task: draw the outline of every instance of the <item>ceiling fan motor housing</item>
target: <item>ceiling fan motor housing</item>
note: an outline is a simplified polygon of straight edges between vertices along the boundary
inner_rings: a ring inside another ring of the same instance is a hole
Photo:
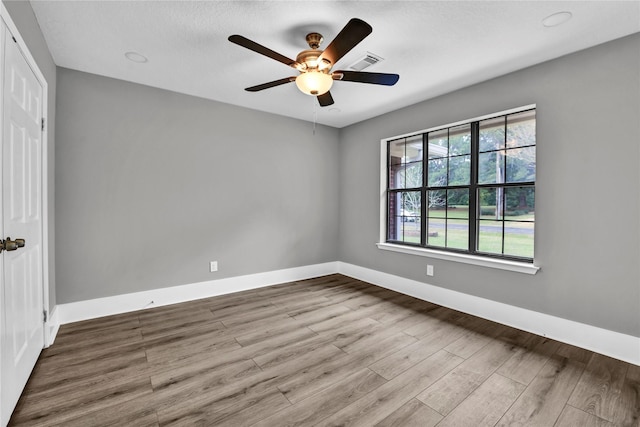
[[[323,36],[321,34],[313,32],[308,34],[307,33],[306,40],[308,44],[311,49],[318,49],[323,40]]]

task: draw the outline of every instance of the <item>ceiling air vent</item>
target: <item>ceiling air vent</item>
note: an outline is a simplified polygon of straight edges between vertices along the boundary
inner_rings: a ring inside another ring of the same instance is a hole
[[[367,52],[364,57],[361,58],[347,68],[357,71],[361,71],[365,69],[374,65],[383,60],[383,58],[377,55]]]

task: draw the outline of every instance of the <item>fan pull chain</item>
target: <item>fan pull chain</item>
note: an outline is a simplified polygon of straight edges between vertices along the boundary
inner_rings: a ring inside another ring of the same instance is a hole
[[[315,137],[316,131],[317,116],[318,108],[318,103],[314,96],[313,101],[314,108],[313,111],[313,126],[312,133]]]

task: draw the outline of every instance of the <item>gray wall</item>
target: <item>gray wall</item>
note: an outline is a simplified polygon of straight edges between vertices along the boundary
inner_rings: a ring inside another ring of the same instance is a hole
[[[326,262],[335,261],[338,253],[338,130],[318,125],[315,136],[309,123],[67,69],[58,68],[56,177],[58,290],[58,302],[62,303]],[[209,273],[209,261],[219,261],[219,273]]]
[[[636,34],[455,92],[342,129],[340,136],[340,260],[457,291],[640,337],[640,35]],[[379,185],[380,139],[496,112],[533,103],[537,104],[537,166],[535,259],[541,270],[534,276],[378,250],[375,245],[379,234]],[[435,265],[435,277],[426,277],[426,263]]]
[[[49,297],[50,311],[56,304],[55,259],[55,169],[54,165],[55,147],[55,114],[56,92],[56,67],[29,1],[1,1],[5,6],[22,37],[48,83],[48,123],[47,127],[48,147],[48,156],[47,160],[49,188],[48,201],[49,279]]]

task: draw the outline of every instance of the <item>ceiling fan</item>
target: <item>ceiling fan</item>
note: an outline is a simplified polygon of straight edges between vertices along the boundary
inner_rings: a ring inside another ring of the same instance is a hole
[[[362,20],[353,17],[328,46],[323,50],[319,49],[324,37],[318,33],[310,33],[305,37],[310,49],[300,51],[295,61],[240,35],[231,35],[228,40],[243,47],[278,61],[299,71],[299,75],[281,79],[246,88],[250,92],[255,92],[274,87],[295,81],[297,86],[303,93],[317,97],[319,103],[322,107],[332,105],[334,101],[329,91],[332,86],[334,80],[392,86],[398,81],[400,75],[394,74],[341,70],[331,72],[333,66],[347,53],[358,44],[372,32],[372,27]]]

